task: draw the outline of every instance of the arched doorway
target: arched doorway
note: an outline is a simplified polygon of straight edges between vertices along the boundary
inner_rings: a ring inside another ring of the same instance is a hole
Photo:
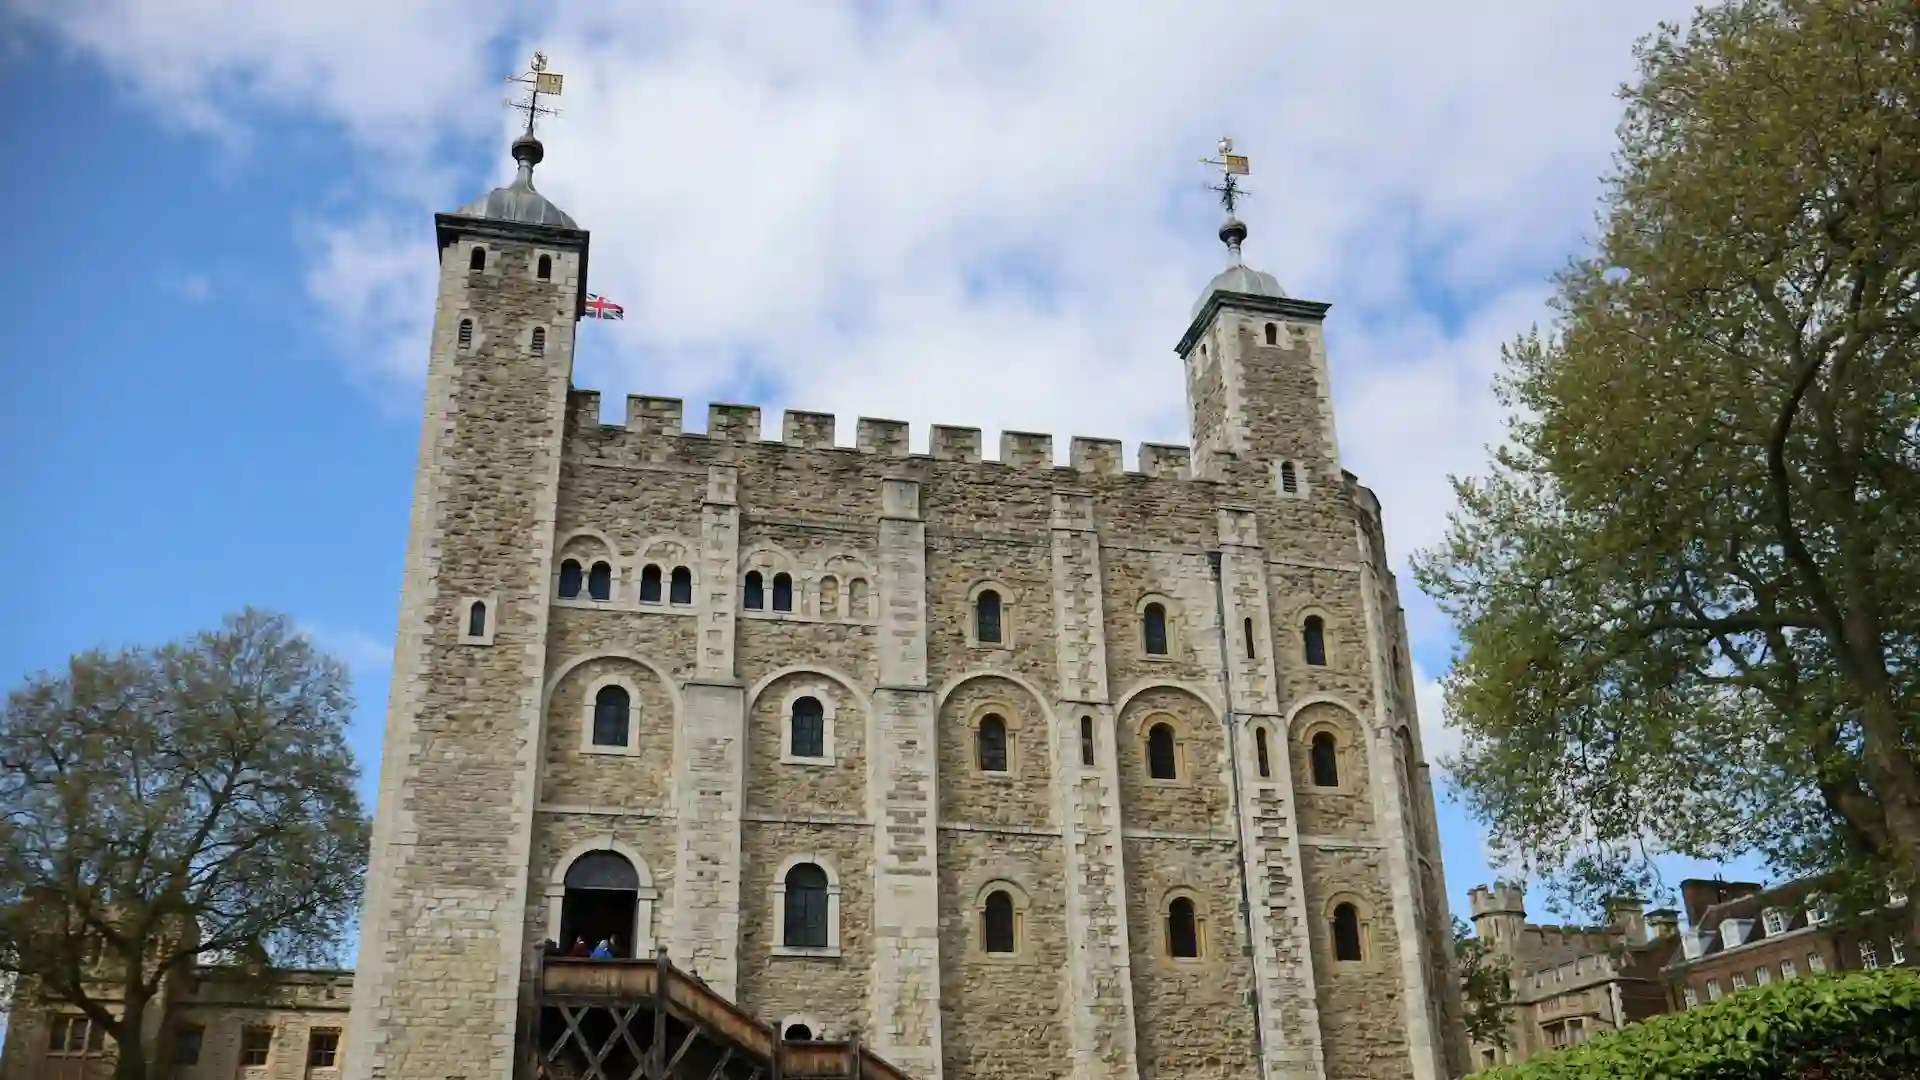
[[[611,942],[614,957],[629,958],[634,955],[634,936],[639,899],[639,876],[629,859],[613,851],[599,850],[585,853],[574,860],[565,873],[558,943],[565,952],[578,938],[590,947],[605,938]]]

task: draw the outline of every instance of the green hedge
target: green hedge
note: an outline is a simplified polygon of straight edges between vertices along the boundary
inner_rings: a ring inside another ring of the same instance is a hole
[[[1815,1080],[1882,1080],[1920,1076],[1920,972],[1904,968],[1791,980],[1746,990],[1705,1006],[1660,1016],[1615,1032],[1607,1032],[1582,1045],[1475,1075],[1477,1080]]]

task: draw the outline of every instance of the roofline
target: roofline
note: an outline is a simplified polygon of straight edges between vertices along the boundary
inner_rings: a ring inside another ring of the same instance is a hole
[[[1176,353],[1183,356],[1187,354],[1218,310],[1228,305],[1281,316],[1318,322],[1323,320],[1331,305],[1326,303],[1221,290],[1215,290],[1196,314],[1175,348]]]
[[[556,247],[577,247],[580,253],[580,265],[578,274],[574,318],[576,322],[583,317],[588,281],[589,234],[588,230],[475,217],[454,213],[435,213],[435,221],[438,249],[442,252],[462,235],[486,237],[543,244]]]

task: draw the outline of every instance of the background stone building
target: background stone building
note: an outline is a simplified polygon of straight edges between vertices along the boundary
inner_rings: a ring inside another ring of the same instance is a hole
[[[1608,904],[1608,924],[1597,928],[1527,923],[1523,886],[1498,881],[1469,891],[1475,935],[1488,944],[1508,975],[1513,1004],[1508,1013],[1510,1045],[1504,1049],[1484,1044],[1473,1047],[1476,1069],[1525,1060],[1538,1054],[1587,1041],[1592,1036],[1669,1010],[1661,967],[1677,949],[1676,912],[1664,909],[1644,913],[1642,901],[1623,898]]]
[[[351,1001],[351,971],[278,969],[267,972],[229,967],[200,967],[148,1014],[154,1028],[166,1023],[168,1031],[151,1030],[147,1038],[160,1056],[148,1075],[179,1080],[338,1080],[344,1049],[344,1031]],[[11,1011],[0,1061],[0,1080],[111,1080],[115,1066],[114,1043],[75,1007],[37,999],[29,989]]]
[[[715,404],[696,433],[673,398],[628,397],[624,424],[603,424],[600,395],[569,380],[587,281],[588,234],[532,188],[540,143],[516,140],[517,180],[438,221],[441,272],[346,1076],[479,1080],[525,1073],[540,943],[613,936],[618,955],[668,953],[677,966],[795,1038],[852,1036],[915,1077],[1436,1078],[1463,1070],[1443,873],[1402,620],[1375,497],[1340,468],[1320,304],[1295,299],[1239,260],[1244,225],[1223,226],[1231,264],[1202,289],[1186,327],[1170,327],[1190,406],[1192,448],[1143,444],[1130,471],[1118,440],[1074,437],[1063,468],[1049,436],[1005,431],[991,460],[975,427],[934,426],[928,454],[911,453],[905,423],[863,418],[847,446],[829,414],[787,411],[778,440],[764,440],[758,407]]]

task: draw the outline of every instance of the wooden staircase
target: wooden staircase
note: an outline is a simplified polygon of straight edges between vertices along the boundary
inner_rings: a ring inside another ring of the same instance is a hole
[[[789,1042],[773,1024],[763,1023],[692,975],[675,968],[662,950],[655,958],[627,960],[592,959],[542,955],[535,960],[535,1021],[529,1051],[534,1080],[914,1080],[860,1044],[859,1040]]]

